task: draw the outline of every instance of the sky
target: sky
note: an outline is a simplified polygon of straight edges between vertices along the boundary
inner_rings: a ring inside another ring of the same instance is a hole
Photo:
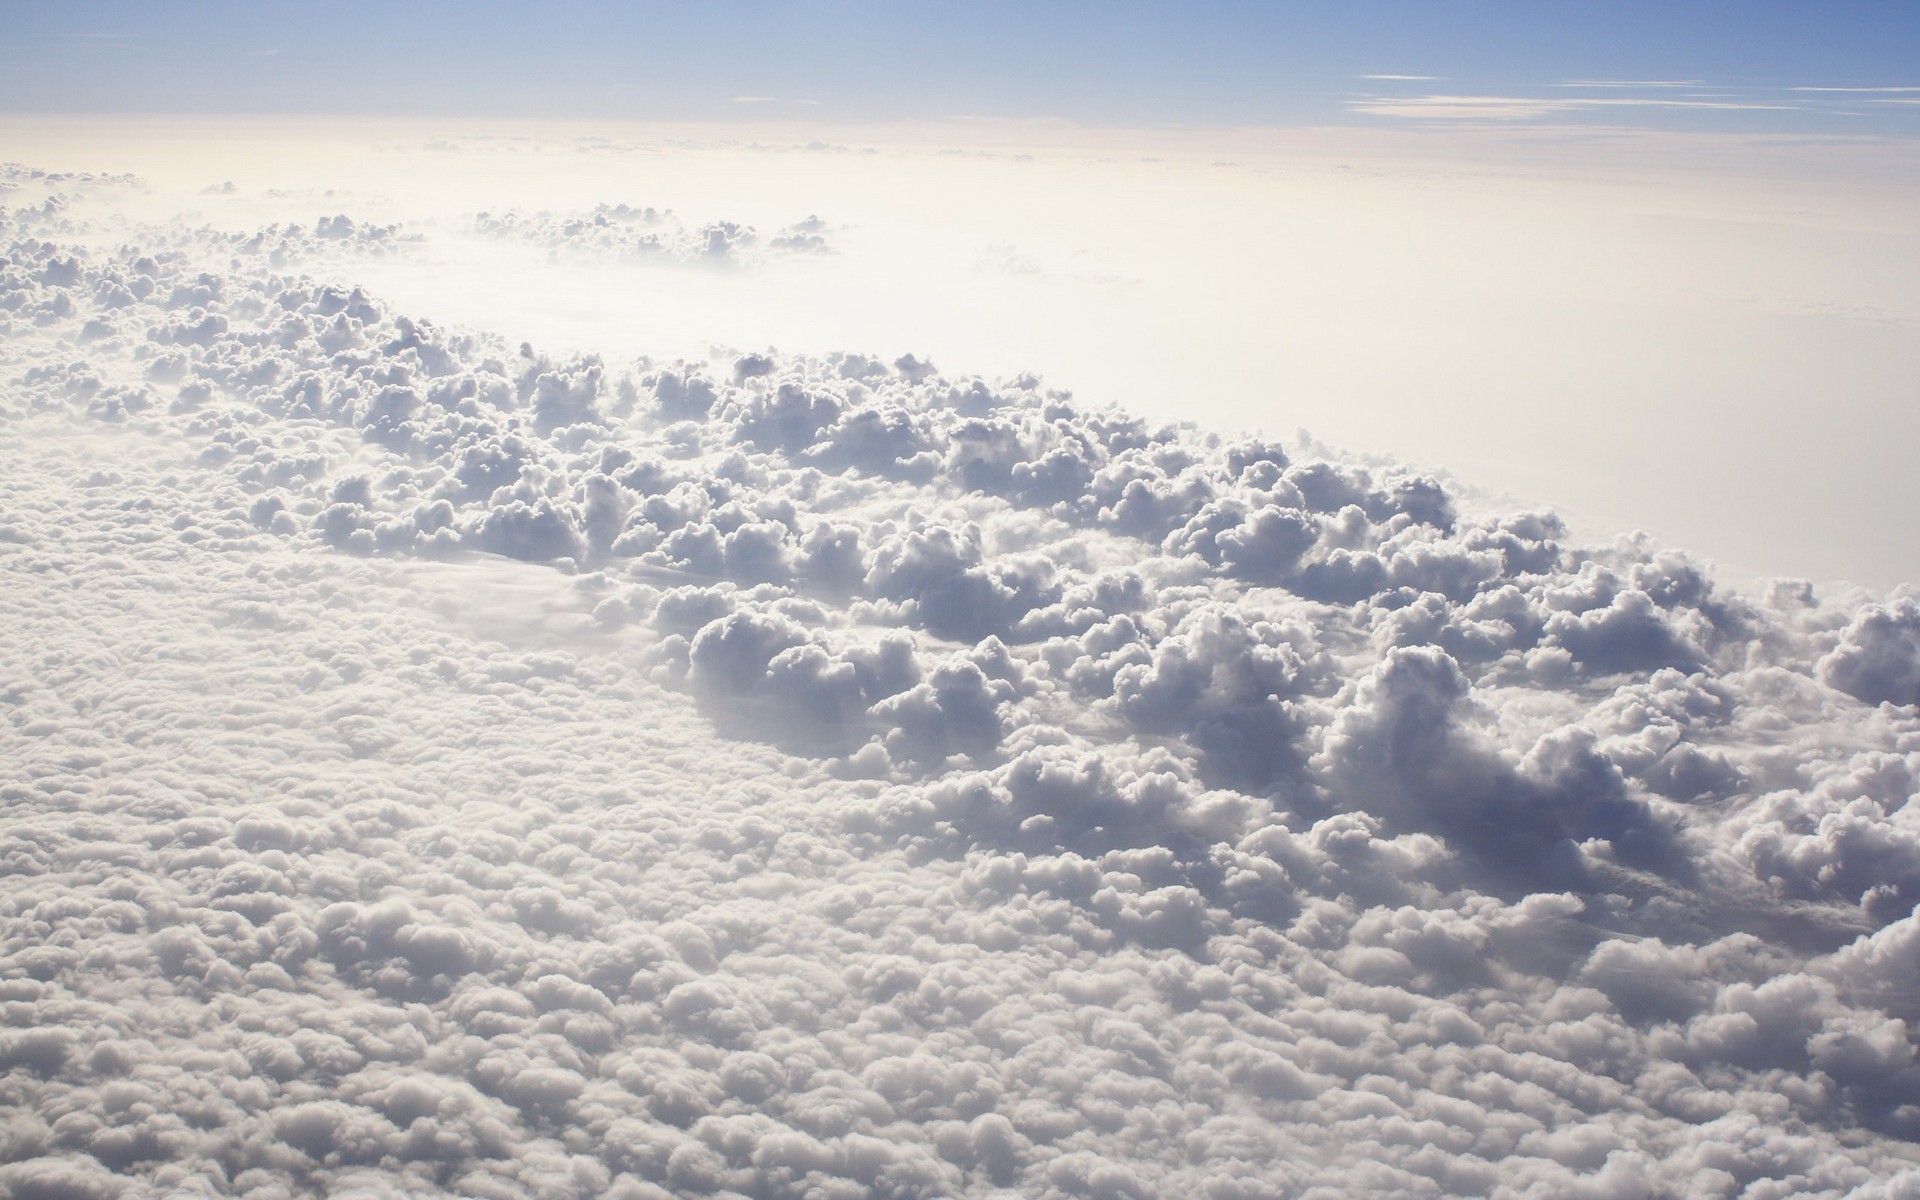
[[[1901,8],[1762,5],[923,6],[83,5],[0,9],[0,1193],[26,1200],[450,1196],[530,1200],[1342,1200],[1349,1196],[1902,1200],[1920,1191],[1920,420],[1920,187],[1912,20]]]
[[[1831,134],[1911,132],[1920,24],[1910,5],[1895,3],[1457,3],[1014,3],[938,4],[816,0],[790,3],[641,4],[343,3],[316,10],[293,3],[7,4],[0,108],[17,111],[306,112],[719,119],[742,108],[842,121],[1048,116],[1099,125],[1226,125],[1466,119]]]

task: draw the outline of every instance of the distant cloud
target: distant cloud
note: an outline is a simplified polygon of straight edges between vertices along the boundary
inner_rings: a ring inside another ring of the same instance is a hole
[[[1658,80],[1571,80],[1550,85],[1561,88],[1630,89],[1651,89],[1693,87],[1702,85],[1704,81],[1698,80],[1682,80],[1678,81]]]
[[[829,225],[814,214],[763,237],[755,228],[733,221],[717,220],[695,225],[683,222],[672,210],[634,207],[625,203],[572,212],[482,212],[473,218],[473,231],[485,238],[544,246],[556,254],[604,264],[612,262],[723,266],[742,266],[780,255],[833,253]]]
[[[1644,113],[1795,113],[1825,117],[1860,116],[1860,110],[1836,106],[1837,100],[1885,106],[1912,106],[1913,100],[1904,93],[1920,93],[1920,86],[1845,87],[1812,85],[1781,89],[1717,87],[1701,79],[1572,79],[1544,85],[1550,92],[1535,94],[1502,91],[1482,94],[1381,94],[1356,97],[1346,101],[1347,111],[1368,116],[1412,120],[1513,124],[1557,117],[1607,113],[1626,120],[1636,109]],[[1412,78],[1388,76],[1361,76],[1373,79]]]
[[[1367,115],[1422,119],[1522,121],[1553,115],[1595,110],[1662,109],[1713,111],[1791,111],[1801,106],[1758,102],[1637,97],[1538,97],[1503,95],[1430,95],[1417,97],[1367,98],[1349,101],[1349,110]]]
[[[1361,79],[1381,81],[1436,81],[1444,77],[1427,75],[1407,74],[1363,74],[1355,77]]]

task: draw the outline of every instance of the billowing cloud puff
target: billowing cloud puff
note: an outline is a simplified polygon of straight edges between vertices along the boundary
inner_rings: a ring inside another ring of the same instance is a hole
[[[1819,673],[1824,682],[1871,704],[1920,705],[1920,603],[1904,595],[1887,605],[1871,604],[1862,608],[1843,632],[1839,644],[1819,662]]]
[[[1321,760],[1335,804],[1346,796],[1400,827],[1436,832],[1473,859],[1472,871],[1493,883],[1505,879],[1533,888],[1554,883],[1592,887],[1582,845],[1602,842],[1608,855],[1648,866],[1669,866],[1668,833],[1644,804],[1631,797],[1617,767],[1596,749],[1594,734],[1576,725],[1545,735],[1518,762],[1509,760],[1482,730],[1486,722],[1473,700],[1472,687],[1454,660],[1435,647],[1394,648],[1362,682],[1328,731]]]

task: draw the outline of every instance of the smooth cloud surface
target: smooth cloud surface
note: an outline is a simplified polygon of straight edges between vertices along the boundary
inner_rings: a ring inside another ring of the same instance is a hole
[[[745,354],[698,362],[559,358],[399,313],[351,281],[359,264],[415,252],[406,230],[340,216],[259,231],[88,225],[84,197],[128,183],[10,171],[0,271],[6,825],[0,830],[5,1184],[16,1197],[183,1195],[1322,1197],[1364,1195],[1896,1197],[1920,1187],[1915,791],[1920,788],[1920,618],[1912,597],[1828,599],[1801,585],[1730,595],[1682,553],[1577,546],[1549,513],[1467,518],[1444,486],[1418,473],[1084,407],[1029,376],[989,382],[906,356]],[[570,216],[512,225],[566,253]]]

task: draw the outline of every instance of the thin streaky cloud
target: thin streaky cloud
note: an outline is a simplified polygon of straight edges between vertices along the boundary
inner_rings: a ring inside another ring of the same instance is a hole
[[[1561,88],[1614,88],[1623,89],[1646,88],[1677,88],[1703,86],[1705,80],[1573,80],[1556,83],[1549,86]]]
[[[1437,95],[1389,99],[1375,98],[1349,103],[1350,110],[1369,115],[1420,118],[1448,118],[1471,117],[1501,121],[1520,120],[1586,109],[1607,108],[1651,108],[1717,111],[1793,111],[1801,106],[1730,101],[1617,97],[1553,98],[1540,97]]]
[[[739,95],[728,98],[730,103],[739,104],[759,104],[772,102],[775,98],[769,96],[747,95]]]
[[[1864,87],[1812,86],[1796,86],[1787,90],[1799,92],[1863,94],[1878,93],[1909,93],[1920,92],[1920,86],[1886,86]]]
[[[1445,77],[1413,74],[1363,74],[1355,77],[1362,79],[1378,81],[1437,81]]]

